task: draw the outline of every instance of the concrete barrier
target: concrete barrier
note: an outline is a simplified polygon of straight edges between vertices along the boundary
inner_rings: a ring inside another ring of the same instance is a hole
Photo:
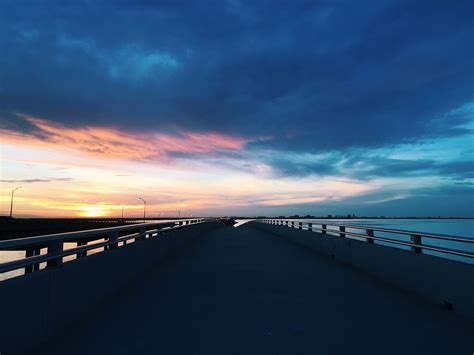
[[[474,319],[474,265],[454,261],[424,254],[417,254],[404,250],[389,247],[377,244],[370,244],[363,241],[280,226],[254,222],[250,222],[249,226],[286,239],[294,243],[308,248],[316,252],[367,273],[403,289],[412,291],[430,301],[452,310],[457,313]]]
[[[209,222],[201,224],[191,225],[149,239],[139,240],[124,247],[109,250],[65,263],[61,265],[0,282],[0,355],[12,355],[22,353],[61,333],[63,329],[94,312],[98,306],[124,288],[139,275],[163,259],[176,254],[193,243],[196,239],[221,225],[219,222]]]

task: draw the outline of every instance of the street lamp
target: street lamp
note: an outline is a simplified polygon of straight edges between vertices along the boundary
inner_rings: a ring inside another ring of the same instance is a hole
[[[146,213],[146,200],[140,197],[138,199],[142,201],[143,201],[144,205],[143,220],[145,223]]]
[[[23,186],[19,186],[12,190],[11,199],[10,217],[11,219],[12,217],[13,201],[15,191],[16,191],[23,188]]]

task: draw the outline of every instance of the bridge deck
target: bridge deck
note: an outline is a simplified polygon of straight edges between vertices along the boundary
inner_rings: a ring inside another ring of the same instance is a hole
[[[94,317],[89,319],[56,343],[54,349],[42,349],[49,354],[239,354],[406,354],[471,354],[474,350],[474,332],[472,323],[428,304],[307,250],[246,226],[235,228],[223,226],[200,240],[183,254],[156,267],[98,311]]]

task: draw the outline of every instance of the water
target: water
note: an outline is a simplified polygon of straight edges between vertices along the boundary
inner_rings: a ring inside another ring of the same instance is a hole
[[[332,224],[357,225],[395,229],[432,233],[452,235],[466,237],[474,237],[474,219],[302,219],[294,221]],[[252,219],[243,219],[236,221],[239,223],[234,226],[237,227],[251,220]]]
[[[335,224],[352,225],[393,229],[448,235],[470,238],[474,240],[474,219],[301,219],[294,222],[310,222],[314,224]],[[422,242],[427,245],[466,251],[474,253],[474,244],[469,244],[442,240],[438,240],[431,238],[423,238]],[[450,259],[474,264],[474,259],[458,256],[444,254],[433,251],[425,250],[424,253],[438,256]],[[385,237],[391,239],[409,242],[410,236],[406,236],[383,232],[375,232],[375,236]],[[377,241],[374,243],[402,249],[409,249],[409,247],[383,242]],[[347,228],[346,231],[357,233],[366,233],[363,230]],[[237,226],[244,224],[250,220],[239,220]],[[328,226],[328,231],[333,230],[336,235],[337,227],[332,227]],[[352,237],[356,240],[361,238]]]
[[[319,223],[353,225],[358,225],[372,227],[377,227],[431,233],[451,235],[474,238],[474,219],[342,219],[334,220],[322,219],[304,220],[304,219],[300,221]]]
[[[4,251],[0,250],[0,263],[8,262],[25,258],[25,251]],[[24,274],[24,269],[19,269],[13,271],[0,274],[0,281],[10,278],[18,276]],[[77,247],[76,243],[64,243],[64,248],[65,250]],[[105,248],[101,247],[96,249],[90,250],[87,253],[87,255],[91,255],[100,252]],[[173,222],[176,220],[169,219],[165,220],[147,220],[146,223],[163,222]],[[64,262],[70,261],[76,259],[76,255],[71,255],[64,258],[63,259]],[[99,243],[105,241],[105,239],[98,239],[88,243],[89,245]],[[42,255],[46,253],[46,248],[40,249],[40,254]],[[46,265],[46,263],[40,263],[40,269],[43,269]]]

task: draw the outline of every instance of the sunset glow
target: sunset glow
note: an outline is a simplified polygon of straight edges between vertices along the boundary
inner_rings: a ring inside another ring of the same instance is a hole
[[[88,206],[83,208],[83,212],[82,212],[78,215],[81,217],[104,217],[110,214],[111,213],[107,211],[101,206]]]
[[[1,215],[9,215],[12,190],[21,185],[25,188],[14,193],[15,216],[66,217],[115,217],[144,215],[140,195],[146,199],[148,216],[231,215],[350,214],[400,216],[472,216],[473,177],[474,99],[472,93],[474,52],[465,44],[472,42],[472,25],[462,4],[429,8],[379,2],[365,6],[320,3],[304,6],[281,1],[271,9],[258,3],[223,2],[219,5],[206,2],[183,5],[157,4],[153,11],[145,4],[131,2],[85,6],[56,5],[61,16],[48,12],[42,2],[10,2],[1,13],[0,100]],[[205,27],[193,20],[189,13],[210,14]],[[375,35],[366,36],[374,23],[388,24]],[[402,17],[392,18],[388,9],[393,8]],[[123,26],[125,13],[132,26]],[[103,15],[107,13],[108,27],[102,24]]]
[[[16,145],[35,147],[59,147],[79,151],[97,158],[110,159],[122,158],[145,161],[162,160],[167,160],[170,154],[176,153],[191,154],[209,154],[227,151],[238,151],[251,139],[238,138],[211,132],[206,133],[179,131],[174,135],[159,133],[131,133],[112,128],[86,126],[88,127],[68,127],[45,120],[17,114],[19,118],[32,125],[33,133],[4,130],[0,130],[4,143],[10,143]]]

